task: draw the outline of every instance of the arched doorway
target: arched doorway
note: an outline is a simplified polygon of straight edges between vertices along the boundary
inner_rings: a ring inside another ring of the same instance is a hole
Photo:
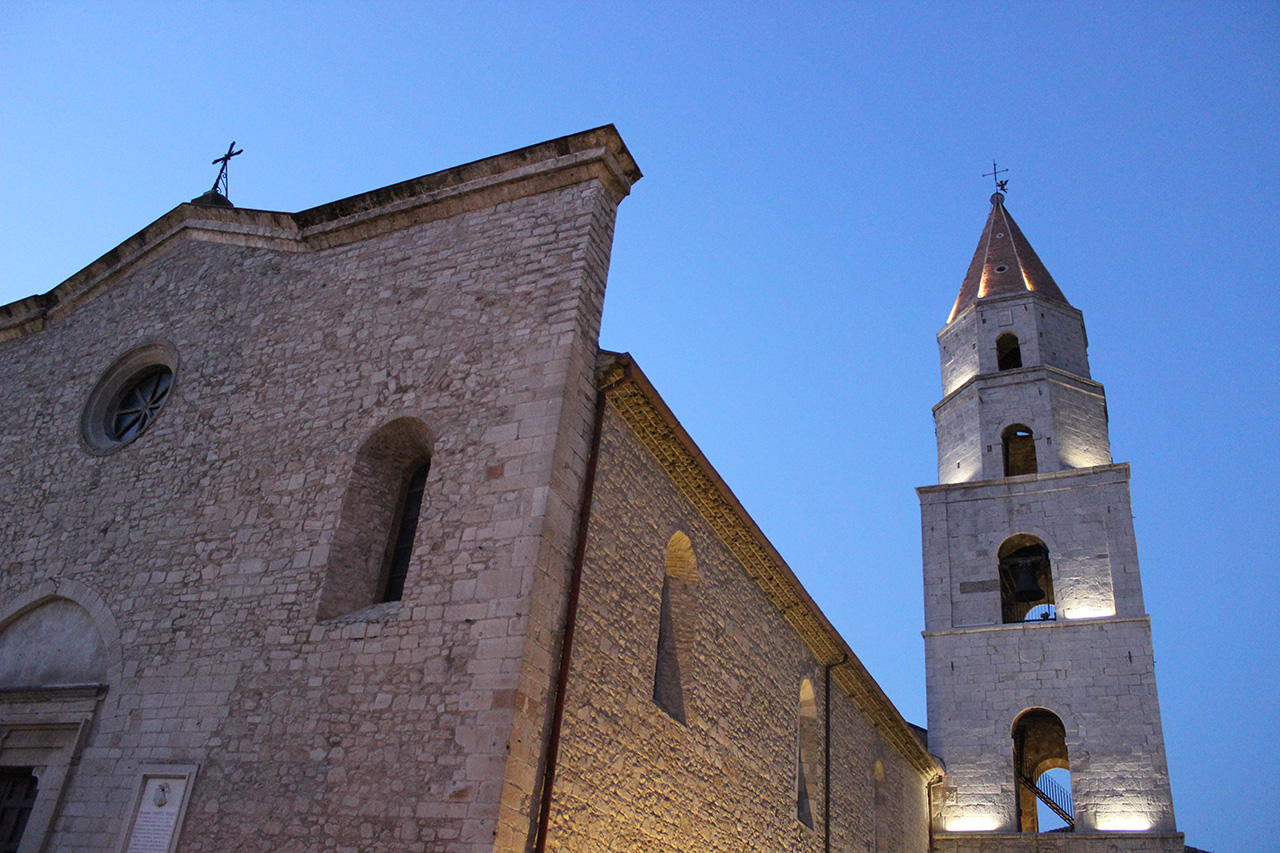
[[[1065,726],[1057,715],[1043,707],[1024,711],[1015,722],[1012,729],[1014,769],[1016,781],[1018,822],[1020,831],[1026,833],[1059,831],[1074,832],[1075,821],[1070,782],[1070,767],[1066,741]]]

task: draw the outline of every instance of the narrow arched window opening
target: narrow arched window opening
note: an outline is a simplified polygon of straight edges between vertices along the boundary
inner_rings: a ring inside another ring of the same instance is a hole
[[[874,830],[874,847],[875,853],[889,853],[889,798],[886,789],[885,773],[883,763],[878,760],[874,763],[873,774]]]
[[[812,830],[814,823],[811,797],[816,791],[813,783],[817,767],[818,732],[816,703],[812,683],[806,678],[802,683],[799,696],[796,770],[796,811],[797,819]]]
[[[998,336],[996,340],[998,370],[1002,371],[1023,367],[1019,341],[1016,335],[1009,333],[1005,333]]]
[[[395,532],[390,544],[389,562],[381,600],[385,602],[401,600],[416,535],[426,481],[430,466],[428,462],[418,467],[411,476],[405,490]]]
[[[653,701],[676,721],[687,723],[684,683],[691,667],[696,634],[696,587],[698,578],[696,561],[689,536],[678,531],[669,539],[664,556],[664,577],[661,596],[658,642],[653,691]]]
[[[1056,612],[1051,565],[1048,547],[1039,538],[1026,534],[1016,534],[1003,541],[998,552],[998,565],[1003,624],[1039,621],[1056,620]]]
[[[364,440],[352,460],[339,522],[330,542],[328,560],[317,607],[317,619],[327,620],[377,604],[401,600],[409,586],[409,566],[419,529],[430,523],[419,519],[430,508],[428,475],[433,439],[426,425],[414,418],[403,416],[384,425]]]
[[[1070,780],[1070,767],[1065,728],[1060,718],[1050,711],[1041,708],[1029,710],[1020,715],[1013,727],[1013,748],[1019,830],[1025,833],[1074,831],[1075,819]]]
[[[1019,423],[1008,427],[1002,432],[1004,472],[1005,477],[1038,473],[1034,436],[1031,429]]]

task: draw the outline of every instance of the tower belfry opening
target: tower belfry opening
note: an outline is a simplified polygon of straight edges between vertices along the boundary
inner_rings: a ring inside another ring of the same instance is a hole
[[[1003,371],[1023,367],[1020,345],[1017,335],[1011,333],[1003,333],[996,339],[998,370]]]
[[[1006,624],[1028,621],[1048,621],[1057,618],[1048,548],[1036,537],[1019,534],[1006,539],[998,551],[1002,615],[1002,621]]]
[[[1006,428],[1002,433],[1003,462],[1004,476],[1008,477],[1038,473],[1034,435],[1031,429],[1021,424],[1015,424]]]

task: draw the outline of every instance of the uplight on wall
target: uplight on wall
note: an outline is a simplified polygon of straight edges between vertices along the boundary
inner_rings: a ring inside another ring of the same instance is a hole
[[[1111,464],[1111,458],[1100,448],[1087,447],[1081,448],[1063,449],[1059,451],[1059,457],[1068,468],[1075,469],[1081,469]]]
[[[949,820],[946,825],[947,831],[956,832],[973,832],[992,831],[999,827],[999,821],[994,816],[983,814],[968,814]]]
[[[959,462],[957,468],[951,469],[944,467],[939,473],[939,480],[941,484],[947,485],[957,483],[976,481],[981,478],[981,467],[980,460],[976,458],[968,458]]]
[[[1151,828],[1151,822],[1146,816],[1126,815],[1118,815],[1099,818],[1097,828],[1101,831],[1145,831]]]
[[[1064,618],[1069,619],[1079,619],[1098,618],[1114,616],[1115,612],[1114,607],[1101,606],[1095,605],[1076,605],[1069,608],[1062,608],[1061,611]]]

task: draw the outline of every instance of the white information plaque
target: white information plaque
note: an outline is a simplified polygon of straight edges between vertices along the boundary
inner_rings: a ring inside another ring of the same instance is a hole
[[[122,849],[124,853],[174,853],[196,769],[194,765],[175,766],[150,766],[141,768],[142,773],[130,823]]]

